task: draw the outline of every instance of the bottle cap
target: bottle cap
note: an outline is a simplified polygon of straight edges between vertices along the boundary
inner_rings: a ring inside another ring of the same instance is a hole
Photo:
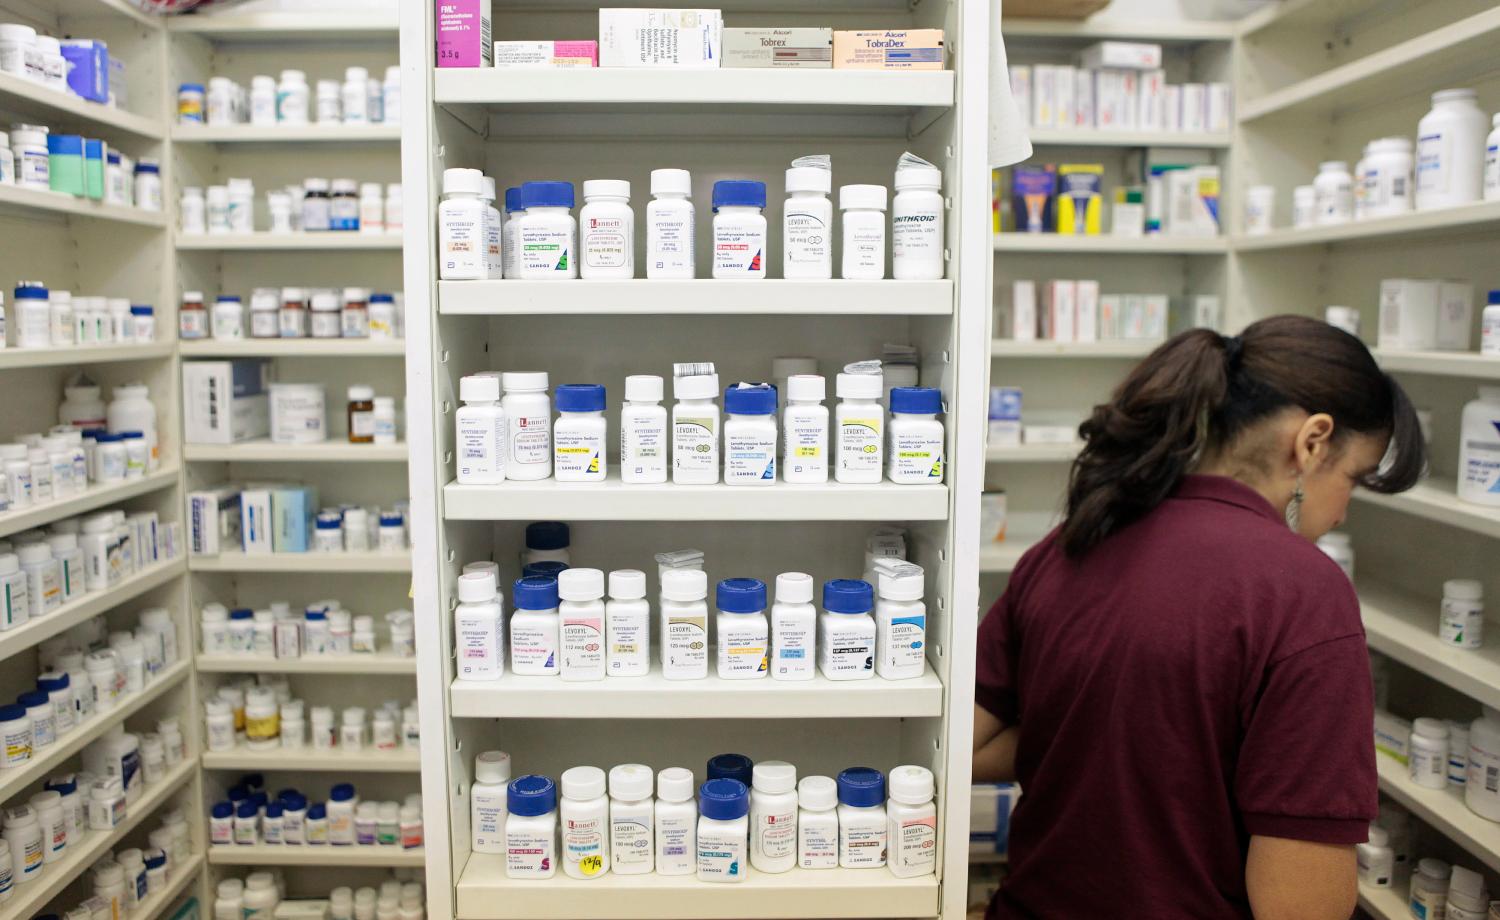
[[[563,600],[578,602],[594,601],[603,597],[605,589],[605,579],[602,570],[591,568],[570,568],[561,572],[557,578],[559,597]]]
[[[680,802],[692,800],[694,791],[694,778],[691,771],[685,768],[676,767],[662,769],[657,776],[657,794],[661,800],[671,802]]]
[[[899,191],[911,188],[923,188],[937,190],[941,188],[942,175],[941,170],[934,166],[921,166],[912,165],[899,167],[895,173],[895,188]]]
[[[604,385],[592,384],[564,384],[558,386],[555,391],[556,408],[560,412],[588,412],[603,411],[606,407],[606,393]]]
[[[504,372],[501,377],[504,390],[508,393],[519,392],[545,392],[549,385],[549,378],[546,372]]]
[[[839,190],[840,210],[863,209],[885,211],[887,203],[887,191],[884,186],[864,184],[843,185]]]
[[[591,766],[577,766],[564,771],[559,779],[564,798],[582,801],[598,798],[606,795],[606,775],[602,769]]]
[[[859,374],[839,373],[836,379],[836,388],[837,396],[842,399],[857,399],[872,400],[879,399],[883,393],[883,374]]]
[[[733,753],[727,753],[714,756],[707,761],[707,778],[711,780],[722,778],[734,779],[748,786],[753,777],[753,763],[747,755]]]
[[[825,776],[808,776],[801,779],[797,786],[799,806],[814,811],[824,811],[834,808],[838,804],[837,793],[837,785],[833,778]]]
[[[785,181],[785,188],[788,193],[799,192],[814,192],[826,195],[830,192],[832,175],[831,170],[814,167],[793,167],[786,170]]]
[[[1432,879],[1445,880],[1449,878],[1450,872],[1449,864],[1440,859],[1429,857],[1418,860],[1418,872],[1422,875]]]
[[[935,780],[932,772],[924,767],[912,765],[903,765],[892,769],[888,777],[889,795],[891,800],[902,804],[913,805],[925,804],[933,798],[935,791]]]
[[[475,769],[475,781],[491,784],[508,782],[511,777],[511,759],[508,753],[501,751],[485,751],[476,756]]]
[[[738,206],[746,206],[764,209],[766,205],[766,188],[764,182],[749,180],[720,180],[714,184],[712,198],[713,210],[718,211],[721,207]]]
[[[510,814],[525,817],[546,815],[556,809],[557,788],[552,780],[544,776],[532,774],[520,777],[510,783],[507,792],[507,806]]]
[[[896,601],[920,601],[924,595],[924,572],[919,566],[889,557],[874,560],[874,566],[879,584],[880,598]]]
[[[642,764],[622,764],[611,768],[608,775],[608,788],[611,797],[629,801],[649,800],[652,795],[655,776],[650,767]]]
[[[789,793],[795,791],[797,784],[796,769],[794,765],[783,761],[763,761],[754,765],[752,772],[754,790],[769,794]]]
[[[718,395],[719,383],[718,375],[716,374],[693,375],[674,378],[674,395],[677,400],[694,400],[713,399]]]
[[[642,570],[627,569],[610,571],[608,578],[609,597],[616,600],[630,600],[641,599],[646,596],[646,575]]]
[[[483,189],[483,174],[478,169],[458,168],[444,169],[443,178],[442,193],[446,195],[455,194],[463,194],[480,195]],[[308,179],[307,188],[312,189],[314,180]]]
[[[211,810],[211,817],[221,820],[231,818],[234,810],[232,804],[228,802],[219,802],[214,804]]]
[[[525,545],[528,550],[560,550],[569,548],[570,534],[567,523],[551,521],[542,521],[528,524],[525,530]]]
[[[652,169],[650,176],[650,190],[652,195],[671,194],[691,195],[691,175],[688,170],[671,168]]]
[[[350,402],[364,402],[373,400],[374,396],[374,391],[373,387],[365,385],[355,385],[349,387],[347,391],[347,397]]]
[[[497,587],[494,574],[489,571],[463,574],[458,579],[458,596],[460,603],[484,603],[495,599],[497,595]]]
[[[355,797],[355,789],[352,784],[345,783],[334,785],[330,791],[330,801],[352,801]]]
[[[1444,582],[1443,591],[1445,597],[1457,600],[1480,601],[1483,596],[1483,585],[1479,580],[1455,579]]]
[[[660,402],[663,397],[663,381],[660,376],[650,375],[633,375],[627,377],[625,381],[625,400],[637,402]]]
[[[826,397],[826,384],[824,378],[818,375],[800,374],[787,377],[787,400],[822,402]]]
[[[814,587],[814,581],[811,575],[798,572],[778,574],[775,584],[775,602],[794,604],[810,603],[813,597]]]
[[[486,201],[492,203],[496,198],[496,184],[493,178],[489,176],[484,176],[482,180],[482,185],[481,198]]]
[[[513,593],[513,601],[517,610],[555,610],[559,605],[557,577],[549,576],[531,576],[522,578],[515,582]]]
[[[586,200],[596,197],[615,197],[629,199],[631,192],[630,182],[624,180],[602,179],[594,179],[583,182],[583,193]]]
[[[885,800],[885,777],[876,769],[865,767],[852,767],[841,772],[837,778],[839,803],[859,807],[871,807],[883,804]]]
[[[521,201],[526,210],[536,207],[561,207],[570,209],[576,204],[573,183],[563,181],[534,181],[524,183],[521,187]]]
[[[524,210],[521,200],[521,191],[520,187],[512,187],[506,189],[504,200],[505,210],[507,214],[519,212]]]
[[[905,414],[934,415],[942,412],[941,393],[937,388],[917,387],[894,387],[890,392],[890,410],[893,414],[900,413]]]
[[[700,811],[703,817],[718,820],[733,820],[747,815],[749,808],[747,787],[742,781],[730,778],[715,778],[707,781],[700,788]]]
[[[1447,724],[1441,719],[1426,717],[1422,717],[1414,720],[1412,724],[1412,735],[1433,739],[1446,739],[1449,734]]]
[[[843,579],[833,579],[824,583],[823,596],[823,608],[831,613],[852,614],[868,613],[873,605],[872,599],[873,593],[871,586],[863,580]]]
[[[731,613],[757,613],[766,609],[766,585],[758,579],[748,578],[732,578],[719,581],[716,591],[716,604],[719,610]]]
[[[737,384],[726,388],[724,395],[725,411],[730,414],[749,415],[774,415],[777,408],[777,392],[770,384]]]
[[[707,594],[707,577],[704,571],[692,569],[673,569],[661,574],[661,594],[664,599],[675,601],[693,601],[705,599]]]
[[[236,813],[236,817],[241,818],[253,818],[258,817],[259,812],[259,808],[254,801],[247,799],[240,803]]]

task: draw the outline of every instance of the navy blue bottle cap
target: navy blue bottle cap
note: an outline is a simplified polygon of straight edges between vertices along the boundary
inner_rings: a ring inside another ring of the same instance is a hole
[[[330,792],[330,800],[335,801],[345,801],[352,800],[355,796],[355,790],[352,784],[344,783],[333,786]]]
[[[520,777],[510,782],[507,792],[508,809],[510,814],[526,817],[546,815],[555,809],[557,795],[555,783],[548,777],[534,774]]]
[[[775,415],[777,408],[777,393],[774,387],[767,384],[759,384],[748,386],[733,386],[726,388],[724,396],[725,412],[731,414],[756,415]]]
[[[282,803],[277,801],[267,803],[265,810],[265,818],[282,817],[285,807]]]
[[[746,784],[737,779],[729,778],[717,778],[706,781],[700,788],[700,811],[703,817],[719,820],[733,820],[747,815],[749,810],[748,791]]]
[[[824,583],[823,596],[823,605],[826,610],[837,613],[855,614],[869,612],[873,606],[873,590],[870,584],[862,580],[846,579],[833,579]]]
[[[303,795],[293,790],[284,790],[279,797],[284,810],[287,811],[305,811],[307,807],[307,800]]]
[[[542,521],[528,524],[525,531],[525,544],[528,549],[537,550],[553,550],[569,548],[569,529],[567,523],[551,521]]]
[[[712,206],[715,211],[725,206],[745,206],[766,208],[766,187],[764,182],[749,180],[720,180],[713,185]]]
[[[540,575],[520,578],[515,584],[513,591],[513,602],[516,609],[533,610],[549,610],[559,607],[558,583],[555,576]]]
[[[937,414],[941,412],[941,393],[937,388],[915,387],[895,387],[890,392],[890,411],[894,413],[917,414]]]
[[[534,181],[524,183],[520,190],[521,202],[526,209],[537,207],[563,207],[571,209],[576,201],[572,182],[558,181]]]
[[[746,755],[735,753],[727,753],[714,756],[707,761],[707,778],[711,780],[722,778],[736,779],[748,787],[752,779],[753,771],[753,761]]]
[[[216,819],[232,818],[234,807],[230,802],[220,802],[213,805],[211,812],[211,816]]]
[[[838,797],[840,803],[857,807],[871,807],[883,804],[886,798],[886,784],[885,777],[880,771],[866,767],[851,767],[841,772],[837,777]]]
[[[0,722],[22,719],[27,716],[25,707],[13,704],[0,705]]]
[[[241,802],[237,811],[236,817],[243,818],[252,818],[258,816],[259,812],[259,806],[252,800],[247,799]]]
[[[512,187],[506,189],[504,196],[504,208],[507,213],[511,213],[525,209],[523,207],[520,187]]]
[[[326,808],[324,804],[320,803],[309,806],[306,817],[310,820],[322,820],[326,818]]]
[[[17,697],[17,702],[23,706],[30,708],[41,706],[51,706],[47,692],[38,690],[23,692]]]
[[[561,384],[555,388],[555,403],[558,411],[586,412],[603,411],[606,406],[605,386],[597,384]]]
[[[719,581],[716,591],[716,603],[719,610],[734,613],[753,613],[765,610],[767,593],[764,582],[751,578],[732,578]]]

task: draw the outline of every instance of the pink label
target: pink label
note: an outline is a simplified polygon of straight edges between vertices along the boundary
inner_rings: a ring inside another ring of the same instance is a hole
[[[490,62],[490,24],[488,0],[437,0],[436,14],[437,36],[437,66],[446,68],[479,67]]]
[[[591,66],[598,67],[598,43],[594,41],[554,41],[553,55],[555,59],[580,60],[587,60],[591,62]]]

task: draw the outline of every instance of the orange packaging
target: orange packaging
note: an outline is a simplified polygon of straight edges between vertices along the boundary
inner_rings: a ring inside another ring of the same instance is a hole
[[[833,42],[833,69],[901,70],[906,71],[942,71],[945,67],[944,31],[940,29],[912,29],[908,30],[867,30],[835,31]]]

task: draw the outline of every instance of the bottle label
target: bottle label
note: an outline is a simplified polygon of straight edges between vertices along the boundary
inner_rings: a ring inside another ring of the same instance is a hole
[[[695,835],[696,825],[695,818],[661,819],[656,826],[656,842],[658,862],[657,872],[673,867],[690,867],[695,854]]]
[[[799,866],[804,869],[832,869],[838,867],[839,857],[839,848],[836,822],[830,820],[826,826],[820,822],[809,821],[804,813],[798,829]]]
[[[47,151],[23,148],[19,151],[20,162],[17,168],[18,184],[24,186],[42,186],[50,184],[50,160]]]
[[[503,417],[491,415],[486,417],[465,417],[457,432],[457,474],[459,482],[483,482],[499,478],[504,468],[505,442],[507,438],[507,426]]]
[[[607,620],[608,668],[611,673],[632,673],[643,672],[647,663],[648,651],[646,645],[649,640],[646,620],[623,617],[612,617]]]
[[[883,825],[876,827],[855,826],[841,827],[840,834],[840,865],[846,868],[883,866],[886,862],[886,831]]]
[[[565,671],[588,674],[604,674],[604,648],[603,623],[598,616],[579,617],[564,617],[561,624],[562,666]]]
[[[572,267],[571,234],[566,230],[556,230],[522,227],[520,231],[520,253],[522,277],[533,279],[554,276],[568,276]]]
[[[484,224],[474,222],[468,213],[444,216],[440,225],[440,252],[442,274],[484,274],[484,245],[481,239]]]
[[[936,842],[936,816],[903,821],[898,828],[895,854],[896,866],[914,875],[935,872]]]
[[[1445,194],[1449,189],[1452,158],[1452,136],[1441,132],[1419,135],[1417,150],[1417,161],[1416,168],[1418,193]]]
[[[620,461],[622,477],[632,478],[641,481],[661,480],[666,474],[666,430],[662,421],[649,418],[628,416],[622,419]]]
[[[797,846],[797,833],[796,812],[765,814],[759,816],[756,829],[760,852],[770,859],[778,859],[795,855]]]
[[[180,337],[186,339],[198,339],[205,338],[208,334],[208,315],[206,310],[194,309],[183,309],[179,314]]]
[[[745,841],[742,836],[737,838],[725,832],[713,831],[705,832],[700,829],[697,844],[697,873],[700,880],[736,880],[745,874]]]
[[[628,222],[622,217],[591,217],[584,228],[583,245],[584,264],[591,268],[619,268],[627,265],[630,236]]]
[[[861,225],[851,231],[846,228],[844,246],[845,271],[852,269],[862,272],[879,272],[883,267],[885,247],[885,235],[883,222],[877,226],[869,226]]]
[[[501,644],[498,621],[490,620],[481,621],[462,617],[456,630],[456,652],[458,672],[461,677],[482,678],[496,675]]]
[[[828,436],[826,422],[808,421],[790,421],[784,433],[785,438],[783,468],[785,475],[805,474],[822,472],[826,475],[826,455]]]
[[[665,644],[667,671],[700,673],[707,668],[706,618],[700,616],[668,617]]]
[[[830,244],[831,230],[822,216],[813,209],[798,208],[789,202],[784,216],[784,242],[787,266],[808,269],[831,269],[831,257]]]
[[[13,730],[7,730],[0,735],[0,745],[3,745],[3,758],[0,763],[7,767],[22,765],[30,759],[32,752],[32,737],[31,726],[28,720],[24,727]]]
[[[926,482],[941,483],[943,476],[943,441],[941,437],[912,433],[895,433],[892,438],[892,479],[898,482]]]
[[[673,461],[675,471],[696,472],[716,471],[718,467],[718,454],[717,419],[713,417],[695,417],[679,416],[674,423]]]
[[[768,673],[767,642],[765,632],[747,629],[736,630],[732,629],[720,629],[718,649],[718,671],[721,677],[736,678],[762,676]]]
[[[925,615],[910,616],[893,618],[884,636],[885,646],[880,656],[882,661],[897,670],[922,667],[925,656]]]
[[[563,834],[564,860],[575,867],[578,874],[588,879],[605,872],[605,842],[600,818],[582,820],[568,819]]]
[[[881,467],[881,446],[883,419],[876,417],[850,418],[842,419],[839,428],[839,469],[848,472],[860,472],[879,471]]]
[[[1484,181],[1484,188],[1487,198],[1493,197],[1492,193],[1500,192],[1500,144],[1492,144],[1487,146],[1486,151]]]
[[[874,651],[872,638],[847,634],[830,636],[825,634],[819,637],[819,650],[820,668],[828,677],[846,677],[873,671]]]
[[[554,433],[554,477],[560,481],[573,481],[604,478],[604,442],[602,434],[574,429],[560,425]]]
[[[518,625],[512,622],[511,648],[512,668],[519,673],[555,672],[557,668],[557,628],[555,623],[550,629],[539,625]]]
[[[653,850],[653,835],[650,816],[646,815],[625,820],[617,819],[611,822],[611,859],[616,870],[641,867],[650,867],[654,861]]]
[[[812,629],[794,621],[788,616],[788,622],[776,622],[773,631],[773,677],[788,677],[805,676],[811,674],[815,665],[812,652],[814,637]]]
[[[942,250],[942,215],[938,212],[917,210],[906,212],[898,204],[892,216],[892,253],[894,259],[910,259],[925,260],[940,259]]]
[[[1496,425],[1496,439],[1465,438],[1461,446],[1460,456],[1462,465],[1459,474],[1460,478],[1458,488],[1460,495],[1481,493],[1489,497],[1500,495],[1500,425]]]
[[[723,274],[760,275],[764,270],[765,234],[763,230],[716,220],[714,231],[714,272],[716,276]]]
[[[689,209],[680,217],[674,214],[661,213],[650,216],[649,241],[651,260],[648,270],[680,273],[693,271],[695,261],[693,249],[694,227],[694,217]]]
[[[730,433],[726,435],[724,466],[724,482],[736,484],[750,484],[775,481],[775,436],[758,433],[744,434]]]
[[[525,831],[510,830],[506,834],[506,862],[507,874],[512,877],[539,877],[549,875],[554,868],[553,861],[553,840],[551,834],[541,834]]]
[[[1440,639],[1446,644],[1463,648],[1476,649],[1482,646],[1483,610],[1482,606],[1470,601],[1451,600],[1446,598],[1441,602],[1440,625]]]
[[[520,465],[547,464],[551,459],[550,419],[545,416],[519,416],[512,420],[509,432],[510,446],[508,460]]]
[[[350,423],[350,437],[369,439],[374,438],[375,430],[375,418],[373,410],[367,411],[357,411],[350,413],[349,419]]]

